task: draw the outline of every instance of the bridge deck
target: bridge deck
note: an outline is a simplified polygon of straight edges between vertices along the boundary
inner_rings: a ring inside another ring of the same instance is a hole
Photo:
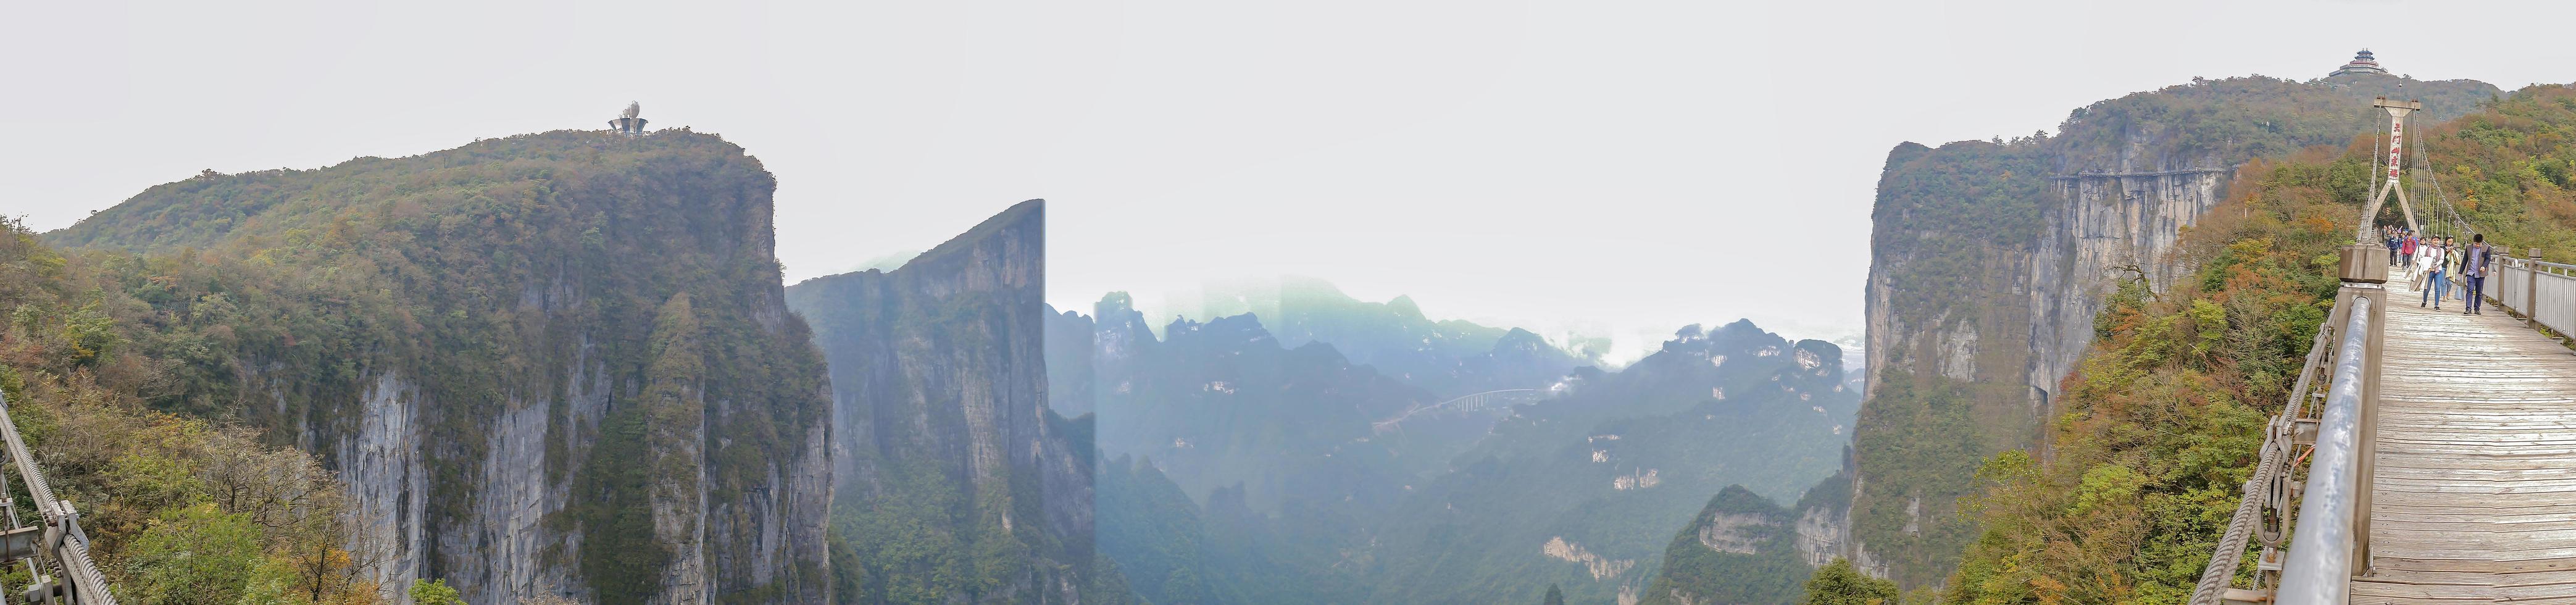
[[[2385,333],[2379,438],[2371,533],[2374,562],[2370,575],[2353,581],[2351,603],[2543,603],[2576,605],[2576,354],[2491,307],[2483,316],[2463,316],[2456,298],[2439,311],[2402,304],[2390,306]],[[2412,291],[2412,285],[2392,280],[2390,287]]]

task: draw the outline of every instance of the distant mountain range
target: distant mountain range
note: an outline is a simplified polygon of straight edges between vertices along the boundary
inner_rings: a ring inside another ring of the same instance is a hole
[[[1143,600],[1159,603],[1532,602],[1554,582],[1576,600],[1607,600],[1645,590],[1673,534],[1722,489],[1767,494],[1781,507],[1839,469],[1859,393],[1845,379],[1839,348],[1820,341],[1789,342],[1742,321],[1714,330],[1686,327],[1660,351],[1618,372],[1605,372],[1525,331],[1426,319],[1408,300],[1360,303],[1319,282],[1288,282],[1273,303],[1246,304],[1280,316],[1277,332],[1259,310],[1202,321],[1176,319],[1155,336],[1124,294],[1108,295],[1088,315],[1051,314],[1049,349],[1053,385],[1087,384],[1103,463],[1097,484],[1100,546]],[[1058,388],[1058,400],[1080,396]]]

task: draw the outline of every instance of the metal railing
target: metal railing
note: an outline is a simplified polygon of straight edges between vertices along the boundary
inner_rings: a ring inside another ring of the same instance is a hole
[[[2369,451],[2364,393],[2368,338],[2371,334],[2371,297],[2356,297],[2337,354],[2333,378],[2320,419],[2313,448],[2314,457],[2295,519],[2299,522],[2282,571],[2278,603],[2301,605],[2341,605],[2346,602],[2357,554],[2366,549],[2367,524],[2357,522],[2368,515],[2366,499],[2362,497],[2371,483],[2363,473]]]
[[[65,602],[81,605],[112,605],[116,602],[89,552],[90,540],[78,523],[79,514],[69,501],[56,498],[10,415],[5,395],[0,395],[0,440],[5,440],[9,464],[14,465],[36,507],[42,523],[20,528],[15,512],[16,499],[5,494],[5,475],[0,475],[0,498],[6,498],[8,531],[0,532],[0,562],[26,560],[33,584],[14,596],[27,602]]]
[[[2576,334],[2576,299],[2576,265],[2547,262],[2498,255],[2493,273],[2482,285],[2482,293],[2500,306],[2527,317],[2533,323],[2562,335]]]
[[[2393,293],[2376,282],[2384,279],[2384,273],[2372,276],[2385,257],[2346,249],[2345,268],[2346,285],[2314,339],[2284,408],[2269,421],[2257,464],[2243,487],[2243,500],[2226,527],[2189,601],[2193,605],[2244,603],[2288,603],[2302,605],[2342,605],[2352,577],[2368,568],[2369,517],[2375,433],[2373,391],[2378,325]],[[2261,546],[2252,588],[2232,588],[2249,546]]]
[[[2333,349],[2327,344],[2334,330],[2330,325],[2319,328],[2283,413],[2273,416],[2266,428],[2266,438],[2259,452],[2259,462],[2242,488],[2243,498],[2226,529],[2189,602],[2193,605],[2220,605],[2226,598],[2250,541],[2260,537],[2262,548],[2254,590],[2259,591],[2277,587],[2280,548],[2287,525],[2295,448],[2303,414],[2318,372],[2332,364],[2328,360]]]

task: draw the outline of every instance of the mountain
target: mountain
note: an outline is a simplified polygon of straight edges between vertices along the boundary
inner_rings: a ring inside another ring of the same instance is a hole
[[[1262,318],[1267,330],[1290,349],[1311,342],[1329,343],[1348,360],[1425,389],[1445,399],[1488,390],[1523,388],[1549,381],[1574,366],[1596,364],[1604,346],[1596,344],[1577,351],[1564,351],[1526,330],[1485,326],[1459,319],[1431,320],[1410,297],[1398,296],[1384,303],[1359,301],[1324,280],[1286,276],[1271,284],[1211,287],[1204,293],[1197,316],[1209,318],[1248,314]]]
[[[1812,340],[1792,342],[1739,320],[1714,330],[1687,326],[1657,352],[1616,373],[1578,369],[1560,395],[1514,409],[1475,449],[1456,458],[1451,469],[1415,486],[1386,526],[1386,571],[1371,599],[1378,602],[1501,602],[1533,599],[1552,583],[1573,602],[1635,598],[1656,574],[1673,530],[1686,524],[1710,496],[1736,485],[1784,505],[1841,467],[1848,425],[1859,398],[1842,385],[1840,351],[1829,343]]]
[[[831,374],[835,498],[831,525],[843,547],[841,603],[1096,603],[1112,596],[1092,595],[1093,483],[1089,416],[1068,420],[1051,409],[1044,308],[1044,207],[1039,199],[1015,205],[892,271],[872,270],[811,279],[787,288],[787,304],[812,324]]]
[[[1695,518],[1676,535],[1665,550],[1661,571],[1638,602],[1644,605],[1735,603],[1746,604],[1789,604],[1801,602],[1803,585],[1819,566],[1832,563],[1836,555],[1822,548],[1832,545],[1834,539],[1818,534],[1830,525],[1821,518],[1847,507],[1849,477],[1838,474],[1805,495],[1794,508],[1785,508],[1739,486],[1732,486],[1712,497]]]
[[[1956,513],[1956,500],[1972,491],[1977,466],[1990,454],[2044,444],[2043,420],[2056,416],[2061,383],[2097,334],[2095,319],[2121,278],[2142,277],[2158,290],[2194,273],[2193,266],[2166,262],[2178,239],[2228,194],[2228,185],[2246,161],[2320,145],[2347,145],[2386,125],[2386,114],[2369,106],[2373,96],[2422,99],[2427,107],[2418,124],[2466,114],[2496,95],[2495,87],[2470,80],[2421,81],[2371,75],[2349,75],[2299,82],[2257,76],[2195,82],[2105,101],[2073,111],[2055,136],[1950,143],[1936,148],[1906,142],[1890,152],[1873,213],[1872,260],[1866,291],[1868,400],[1855,433],[1854,540],[1844,552],[1863,570],[1917,587],[1940,582],[1977,529]],[[2333,184],[2338,190],[2366,188],[2366,173]]]
[[[1093,367],[1107,370],[1092,380],[1098,393],[1100,453],[1108,457],[1145,457],[1195,499],[1228,490],[1254,509],[1270,513],[1309,505],[1365,517],[1388,506],[1407,478],[1433,469],[1466,445],[1456,433],[1481,433],[1478,418],[1490,423],[1491,414],[1425,415],[1416,431],[1382,432],[1377,424],[1436,403],[1432,394],[1348,362],[1330,345],[1314,342],[1292,349],[1281,347],[1251,314],[1222,318],[1203,324],[1183,318],[1166,327],[1167,339],[1156,340],[1121,296],[1111,296],[1094,307],[1100,318]]]
[[[346,557],[369,564],[354,574],[388,588],[439,577],[475,602],[508,603],[540,595],[634,603],[813,602],[827,597],[829,561],[822,519],[828,499],[828,399],[822,364],[802,321],[787,311],[773,249],[772,176],[738,146],[682,129],[631,137],[602,132],[559,131],[480,141],[460,148],[401,158],[361,158],[326,168],[201,175],[155,187],[44,239],[103,259],[133,253],[135,314],[160,327],[148,338],[180,342],[147,400],[157,410],[246,423],[269,441],[311,451],[344,482],[358,528]]]
[[[1066,367],[1088,366],[1100,424],[1099,447],[1106,456],[1146,456],[1197,498],[1227,485],[1242,488],[1253,507],[1274,511],[1290,494],[1348,496],[1354,504],[1381,506],[1410,477],[1437,470],[1486,431],[1503,410],[1497,405],[1471,409],[1414,385],[1343,357],[1337,345],[1312,341],[1288,348],[1270,334],[1260,318],[1248,313],[1201,322],[1183,319],[1170,323],[1159,340],[1123,294],[1112,294],[1094,306],[1096,321],[1076,315],[1058,316],[1060,334],[1092,333],[1090,350],[1064,350]],[[1500,332],[1482,355],[1447,358],[1443,365],[1454,368],[1492,368],[1507,360],[1546,356],[1555,350],[1525,331]],[[1569,368],[1532,363],[1518,374],[1481,373],[1526,390],[1544,387]]]
[[[1396,376],[1342,355],[1338,341],[1281,342],[1257,313],[1169,323],[1158,339],[1124,295],[1112,294],[1094,306],[1094,315],[1056,314],[1049,334],[1083,339],[1090,347],[1052,347],[1055,367],[1088,366],[1099,417],[1101,552],[1126,570],[1128,583],[1148,602],[1257,603],[1354,602],[1493,602],[1534,598],[1555,582],[1574,600],[1608,600],[1643,589],[1673,533],[1712,495],[1738,482],[1786,503],[1839,468],[1859,393],[1844,384],[1839,349],[1821,341],[1790,342],[1743,321],[1715,330],[1686,327],[1662,351],[1618,372],[1569,367],[1510,396],[1444,397],[1413,381],[1426,378],[1456,390],[1479,389],[1453,379],[1473,372],[1419,372]],[[1418,312],[1387,312],[1373,328],[1344,328],[1377,343],[1423,342]],[[1441,361],[1443,368],[1475,367],[1480,359],[1503,359],[1547,346],[1526,331],[1502,331],[1483,356]],[[1840,504],[1820,512],[1839,520]]]
[[[2318,148],[2248,163],[2235,174],[2227,200],[2179,238],[2172,265],[2192,270],[2158,288],[2130,278],[2104,299],[2093,340],[2066,381],[2043,451],[2006,451],[1987,460],[1977,471],[1981,487],[1964,500],[1981,529],[1939,596],[1943,602],[2182,602],[2211,554],[2256,459],[2265,421],[2282,406],[2338,284],[2326,259],[2359,222],[2377,150],[2367,144]],[[2481,106],[2477,112],[2438,124],[2416,124],[2418,152],[2443,169],[2438,190],[2429,174],[2413,174],[2419,208],[2464,218],[2473,231],[2506,248],[2539,248],[2549,255],[2576,253],[2576,202],[2568,167],[2576,154],[2557,140],[2576,129],[2576,87],[2537,84]],[[2376,218],[2396,221],[2394,210]]]

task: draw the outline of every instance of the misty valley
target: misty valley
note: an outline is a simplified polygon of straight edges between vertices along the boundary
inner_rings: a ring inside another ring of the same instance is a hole
[[[1717,328],[1683,327],[1658,352],[1612,372],[1523,330],[1428,319],[1405,298],[1383,303],[1356,302],[1320,281],[1284,280],[1275,295],[1249,304],[1273,312],[1170,322],[1154,331],[1123,294],[1110,294],[1091,310],[1050,314],[1048,363],[1058,407],[1092,410],[1102,468],[1097,485],[1099,552],[1118,565],[1140,597],[1156,603],[1501,602],[1523,600],[1556,585],[1572,599],[1633,601],[1667,563],[1667,546],[1704,578],[1729,578],[1724,594],[1783,600],[1798,592],[1808,561],[1830,560],[1842,528],[1839,497],[1801,502],[1810,489],[1842,469],[1860,384],[1847,379],[1840,348],[1820,341],[1789,341],[1741,321]],[[1725,543],[1725,553],[1699,557],[1674,541],[1704,507],[1730,511],[1690,545]]]
[[[1420,175],[1456,157],[1384,162],[1365,178],[1312,170],[1368,211],[1191,197],[1307,184],[1238,182],[1404,147],[1373,136],[1441,131],[1473,94],[1410,106],[1376,135],[1319,127],[1307,146],[1200,164],[1203,139],[1123,137],[1133,123],[1068,116],[942,123],[939,143],[844,156],[937,111],[745,127],[735,140],[627,105],[602,127],[514,117],[504,137],[457,131],[385,158],[312,143],[293,169],[132,168],[114,199],[0,194],[0,603],[275,605],[1277,605],[1336,604],[1724,605],[2325,604],[2576,602],[2576,267],[2576,183],[2576,85],[2414,79],[2362,49],[2321,77],[2192,77],[2039,116],[2051,130],[1933,144],[1872,138],[1867,199],[1670,198],[1716,215],[1616,217],[1635,230],[1587,240],[1645,172],[1818,186],[1810,178],[1688,163],[1623,163],[1606,142],[1555,159],[1590,184],[1491,203]],[[1070,76],[1031,89],[1053,112],[1145,109],[1253,129],[1257,120],[1211,110],[1219,70],[1191,67],[1186,95],[1097,96]],[[985,146],[1068,164],[971,178],[926,169]],[[1526,273],[1508,304],[1438,287],[1479,262]],[[1350,254],[1304,275],[1240,250],[1285,242]],[[955,94],[959,108],[1011,101],[966,78],[876,94]],[[1101,148],[995,138],[986,130],[1115,135]],[[1634,340],[1626,307],[1655,296],[1671,321]],[[1075,160],[1151,148],[1151,167],[1101,171]],[[1246,87],[1327,109],[1351,91]],[[1108,59],[1069,53],[1063,64],[973,60],[1059,75]],[[1134,211],[1125,194],[1188,198],[1190,212]],[[1522,232],[1494,233],[1467,213],[1516,214]],[[833,196],[875,178],[907,179],[856,201]],[[1069,247],[1068,227],[1135,226]],[[1827,164],[1811,147],[1779,146],[1779,162]],[[1866,256],[1837,274],[1826,249],[1844,243]],[[760,110],[796,113],[805,99],[782,93]],[[1291,229],[1310,213],[1352,233]],[[1147,195],[1101,186],[1115,179],[1151,181]],[[1543,268],[1504,251],[1574,258]]]

